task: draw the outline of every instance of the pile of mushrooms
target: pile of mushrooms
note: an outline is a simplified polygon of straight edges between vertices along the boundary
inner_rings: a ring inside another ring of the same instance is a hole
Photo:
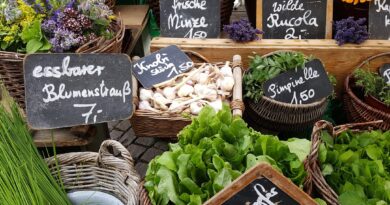
[[[139,110],[149,111],[157,113],[181,113],[185,112],[197,115],[204,106],[208,105],[212,107],[217,111],[221,110],[223,102],[227,101],[232,94],[234,84],[234,80],[232,70],[230,66],[230,62],[226,62],[226,64],[220,68],[216,65],[208,64],[202,64],[199,68],[194,67],[189,72],[176,76],[175,78],[161,84],[155,85],[153,89],[147,89],[141,88],[139,95],[140,97]]]

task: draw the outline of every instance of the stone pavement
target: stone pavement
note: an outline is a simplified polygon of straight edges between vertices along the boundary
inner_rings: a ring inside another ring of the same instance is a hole
[[[129,150],[132,156],[135,161],[135,167],[138,172],[141,175],[142,179],[145,175],[149,161],[153,159],[155,156],[160,155],[164,152],[168,150],[168,146],[169,140],[154,138],[150,138],[136,137],[134,132],[128,119],[123,121],[113,122],[108,123],[108,127],[110,134],[111,139],[119,141],[123,145]]]

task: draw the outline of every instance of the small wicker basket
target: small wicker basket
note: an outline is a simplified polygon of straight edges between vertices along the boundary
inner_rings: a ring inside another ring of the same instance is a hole
[[[373,125],[377,128],[384,130],[390,130],[390,113],[385,112],[369,105],[359,98],[355,93],[353,88],[354,86],[354,81],[353,74],[350,74],[346,79],[344,83],[345,90],[344,99],[344,108],[350,121],[355,122],[364,122],[378,120],[383,120],[383,123]],[[366,65],[370,65],[370,62],[384,58],[390,58],[390,52],[386,52],[388,53],[384,53],[377,55],[373,56],[366,60],[361,63],[357,68],[362,68]]]
[[[338,200],[338,196],[336,192],[328,185],[323,175],[318,161],[319,149],[322,142],[321,137],[322,130],[326,130],[335,138],[341,133],[349,129],[355,132],[360,132],[359,127],[361,129],[366,128],[367,131],[374,125],[382,122],[383,121],[378,121],[359,123],[341,125],[333,128],[332,124],[326,121],[319,121],[314,126],[311,138],[312,143],[310,152],[305,161],[305,169],[308,175],[304,184],[305,190],[308,194],[312,194],[314,188],[329,205],[339,205]]]
[[[149,137],[172,138],[176,138],[176,136],[183,128],[191,123],[191,118],[185,118],[180,114],[167,114],[169,113],[158,114],[148,111],[143,111],[136,109],[130,121],[136,136],[141,137]],[[235,84],[233,90],[233,95],[230,106],[234,112],[233,114],[237,114],[241,115],[242,111],[244,110],[244,106],[242,102],[242,80],[241,57],[236,55],[232,65]],[[138,108],[139,99],[138,96],[138,83],[133,83],[133,90],[137,90],[137,92],[133,92],[133,98],[134,106],[132,107]],[[194,52],[186,51],[188,53],[201,59],[204,61],[209,62],[206,58]],[[132,82],[138,82],[134,77]],[[220,65],[222,63],[216,63],[216,65]]]
[[[10,94],[20,106],[24,109],[25,107],[25,100],[24,79],[23,62],[25,54],[13,52],[0,51],[0,79]],[[122,21],[118,17],[117,21],[112,22],[110,26],[110,30],[115,31],[116,35],[111,39],[107,41],[103,36],[87,43],[79,48],[75,53],[121,53],[121,49],[125,31],[124,25]]]
[[[326,110],[328,102],[326,98],[320,100],[309,104],[300,104],[296,105],[277,101],[263,95],[257,103],[250,99],[244,98],[246,110],[244,117],[252,127],[258,130],[266,129],[270,131],[301,132],[312,126],[315,122],[319,120]],[[288,52],[295,52],[291,51],[281,50],[282,51],[271,52],[261,57],[265,58],[279,53]]]
[[[134,168],[134,162],[128,150],[118,142],[113,140],[107,140],[102,143],[99,152],[100,153],[90,152],[68,153],[45,159],[51,171],[52,175],[56,178],[59,183],[63,183],[66,191],[71,191],[92,190],[106,192],[113,195],[122,201],[125,205],[137,205],[139,200],[139,190],[140,178]],[[117,152],[120,154],[113,155]]]
[[[230,18],[233,12],[234,0],[220,0],[220,5],[221,9],[220,13],[221,19],[221,30],[223,29],[223,25],[226,25],[230,23]],[[156,18],[157,24],[160,25],[160,0],[149,0],[149,4]]]

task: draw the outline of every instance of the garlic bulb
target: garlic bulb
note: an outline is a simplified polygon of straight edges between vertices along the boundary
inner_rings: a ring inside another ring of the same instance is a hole
[[[218,99],[214,101],[209,103],[210,106],[217,112],[221,110],[222,110],[223,104],[221,99]]]
[[[204,106],[203,103],[199,102],[194,102],[190,104],[190,106],[191,114],[196,115],[198,115]]]
[[[220,73],[221,72],[223,76],[227,77],[231,77],[233,76],[232,69],[229,65],[230,63],[228,60],[225,65],[220,69]]]
[[[193,87],[190,85],[186,84],[184,85],[179,89],[178,94],[179,97],[186,97],[193,93],[194,91],[194,87]]]
[[[169,100],[174,100],[176,97],[176,91],[174,87],[166,87],[163,89],[163,93],[165,97]]]
[[[166,99],[161,93],[155,93],[153,96],[153,100],[156,108],[157,107],[158,107],[164,110],[167,110],[168,109],[167,104],[171,103],[171,100]]]
[[[154,112],[158,112],[156,113],[160,112],[159,110],[152,108],[149,102],[147,101],[141,101],[139,105],[139,109],[142,110],[146,110]]]
[[[208,88],[207,87],[206,93],[207,94],[203,96],[204,98],[209,100],[211,101],[215,101],[218,97],[218,95],[217,90],[212,89]]]
[[[153,94],[153,91],[151,90],[146,89],[142,88],[140,88],[140,100],[143,101],[148,101],[152,98]]]
[[[197,82],[201,84],[207,84],[209,80],[209,72],[204,72],[206,73],[202,73],[198,74],[198,78]]]
[[[228,92],[232,91],[233,88],[235,83],[233,77],[226,77],[221,81],[220,86],[223,91],[228,91]]]

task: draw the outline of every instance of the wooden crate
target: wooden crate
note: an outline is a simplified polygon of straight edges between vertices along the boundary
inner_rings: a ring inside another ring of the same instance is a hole
[[[350,44],[338,46],[334,40],[263,40],[247,43],[236,43],[229,39],[190,39],[168,38],[153,38],[151,46],[152,52],[171,45],[176,45],[185,50],[190,50],[195,51],[207,57],[210,61],[215,62],[223,61],[230,58],[235,54],[242,55],[244,67],[248,67],[249,59],[245,57],[252,55],[252,51],[261,55],[278,50],[291,50],[303,52],[307,55],[312,55],[320,59],[325,65],[327,71],[333,74],[338,79],[337,91],[340,92],[343,88],[343,83],[347,75],[353,71],[360,63],[369,57],[377,54],[390,51],[390,40],[369,40],[360,45]],[[374,68],[378,67],[384,63],[390,63],[390,57],[371,62]]]

